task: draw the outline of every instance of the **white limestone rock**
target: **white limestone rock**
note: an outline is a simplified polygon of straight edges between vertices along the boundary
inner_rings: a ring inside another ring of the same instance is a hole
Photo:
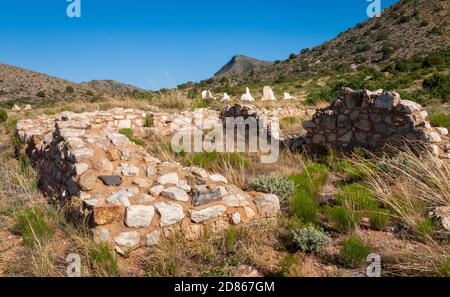
[[[168,184],[173,185],[177,185],[179,182],[179,178],[177,173],[176,172],[172,172],[158,177],[157,182],[161,185],[166,185]]]
[[[221,205],[217,205],[212,207],[197,211],[198,210],[191,210],[190,215],[191,213],[191,220],[196,223],[200,223],[215,218],[222,216],[226,213],[227,208],[225,206]]]
[[[188,194],[184,190],[177,187],[172,187],[165,189],[161,194],[161,196],[178,201],[185,202],[189,201],[189,197]]]
[[[231,97],[226,93],[223,93],[222,98],[221,96],[221,101],[231,101]]]
[[[120,234],[116,237],[115,236],[114,241],[118,246],[132,248],[137,246],[140,242],[140,236],[139,232],[133,231],[135,232],[124,232]]]
[[[289,93],[285,92],[284,92],[283,96],[283,100],[295,100],[296,98]]]
[[[157,231],[153,231],[155,232],[148,233],[146,236],[146,246],[148,247],[158,245],[160,242],[161,232]]]
[[[263,91],[263,95],[261,99],[261,101],[275,101],[277,100],[273,91],[271,87],[269,86],[264,86]]]
[[[255,101],[255,100],[251,94],[249,89],[247,86],[246,91],[246,93],[241,96],[241,101]]]
[[[150,226],[154,216],[155,212],[155,210],[153,206],[134,205],[132,206],[127,207],[126,212],[125,219],[125,223],[128,227],[133,228],[149,227]]]
[[[174,203],[170,202],[170,203],[161,202],[154,205],[157,211],[160,215],[161,216],[160,221],[160,225],[161,227],[165,227],[173,225],[179,222],[184,219],[185,216],[184,211],[182,206],[176,203]]]

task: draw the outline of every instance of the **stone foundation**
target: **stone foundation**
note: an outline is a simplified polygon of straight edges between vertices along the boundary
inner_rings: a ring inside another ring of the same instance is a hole
[[[144,148],[133,143],[118,131],[124,128],[134,129],[135,135],[143,134],[148,129],[167,135],[181,129],[192,129],[195,118],[218,118],[217,113],[207,110],[187,112],[182,115],[156,114],[138,110],[115,109],[110,111],[77,114],[65,112],[55,116],[45,116],[18,122],[18,132],[24,149],[28,153],[40,175],[40,188],[50,197],[69,203],[77,215],[91,226],[96,241],[106,241],[115,244],[120,252],[146,245],[153,245],[158,243],[161,237],[168,235],[175,231],[179,231],[190,239],[196,239],[206,231],[220,232],[232,225],[245,224],[275,219],[280,209],[278,196],[252,192],[245,192],[228,182],[226,178],[218,174],[211,174],[200,168],[183,166],[177,163],[163,162],[148,154]],[[152,117],[154,127],[144,128],[145,118]]]

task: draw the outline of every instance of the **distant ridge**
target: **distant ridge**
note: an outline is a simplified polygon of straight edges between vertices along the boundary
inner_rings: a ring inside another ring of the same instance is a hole
[[[130,93],[136,90],[141,92],[142,89],[132,85],[118,82],[113,80],[95,80],[88,82],[78,83],[41,73],[5,64],[0,64],[0,103],[6,101],[22,100],[30,103],[48,100],[53,100],[88,99],[98,94],[114,96]]]
[[[236,55],[215,74],[214,77],[221,77],[239,74],[250,71],[254,71],[262,68],[265,66],[269,66],[273,64],[273,62],[271,62],[260,60],[246,56],[242,55]]]

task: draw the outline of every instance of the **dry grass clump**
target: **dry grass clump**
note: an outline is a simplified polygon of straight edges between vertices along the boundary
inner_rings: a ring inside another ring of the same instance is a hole
[[[249,226],[244,226],[233,228],[220,234],[214,234],[207,232],[200,238],[190,241],[180,234],[174,234],[165,240],[158,246],[149,248],[145,255],[146,267],[146,273],[150,276],[233,276],[233,269],[240,265],[249,265],[257,269],[263,273],[269,273],[271,268],[267,260],[266,252],[275,240],[275,227],[271,225],[258,225],[258,232],[256,232]]]
[[[428,214],[436,207],[450,205],[450,167],[439,159],[427,152],[419,156],[411,151],[400,152],[394,157],[389,158],[385,157],[377,158],[370,165],[362,159],[357,159],[353,162],[365,172],[365,176],[366,181],[375,193],[378,200],[388,208],[395,219],[403,227],[420,237],[430,239],[434,235],[435,231],[432,225],[432,220]]]

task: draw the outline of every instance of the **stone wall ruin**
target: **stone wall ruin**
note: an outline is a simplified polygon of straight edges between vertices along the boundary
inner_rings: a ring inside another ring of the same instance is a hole
[[[127,137],[119,133],[119,129],[133,129],[136,135],[142,133],[147,129],[153,129],[165,134],[170,134],[175,130],[192,128],[194,119],[214,115],[218,118],[217,113],[207,110],[187,112],[182,116],[178,115],[152,113],[155,128],[144,128],[145,119],[150,113],[144,111],[128,109],[115,109],[110,111],[85,113],[80,114],[65,112],[55,116],[42,116],[32,120],[25,120],[18,123],[18,132],[24,149],[31,158],[40,176],[40,188],[51,197],[68,202],[79,217],[91,225],[95,241],[105,241],[114,244],[118,251],[124,251],[146,245],[157,245],[160,238],[178,231],[190,239],[196,239],[209,230],[213,232],[219,232],[233,225],[270,221],[277,216],[280,206],[278,196],[252,192],[246,192],[229,183],[225,177],[219,174],[211,174],[200,168],[194,167],[184,167],[178,163],[161,161],[148,154],[144,148],[131,142]]]
[[[330,148],[345,151],[349,151],[356,147],[362,147],[374,151],[382,150],[388,144],[399,148],[406,143],[416,143],[425,144],[435,155],[445,159],[450,159],[450,148],[447,128],[434,128],[427,120],[428,113],[417,103],[401,99],[399,94],[392,92],[359,90],[355,91],[348,88],[344,88],[340,97],[334,100],[328,107],[317,110],[311,121],[304,122],[304,127],[307,131],[304,149],[315,152],[324,152]]]

